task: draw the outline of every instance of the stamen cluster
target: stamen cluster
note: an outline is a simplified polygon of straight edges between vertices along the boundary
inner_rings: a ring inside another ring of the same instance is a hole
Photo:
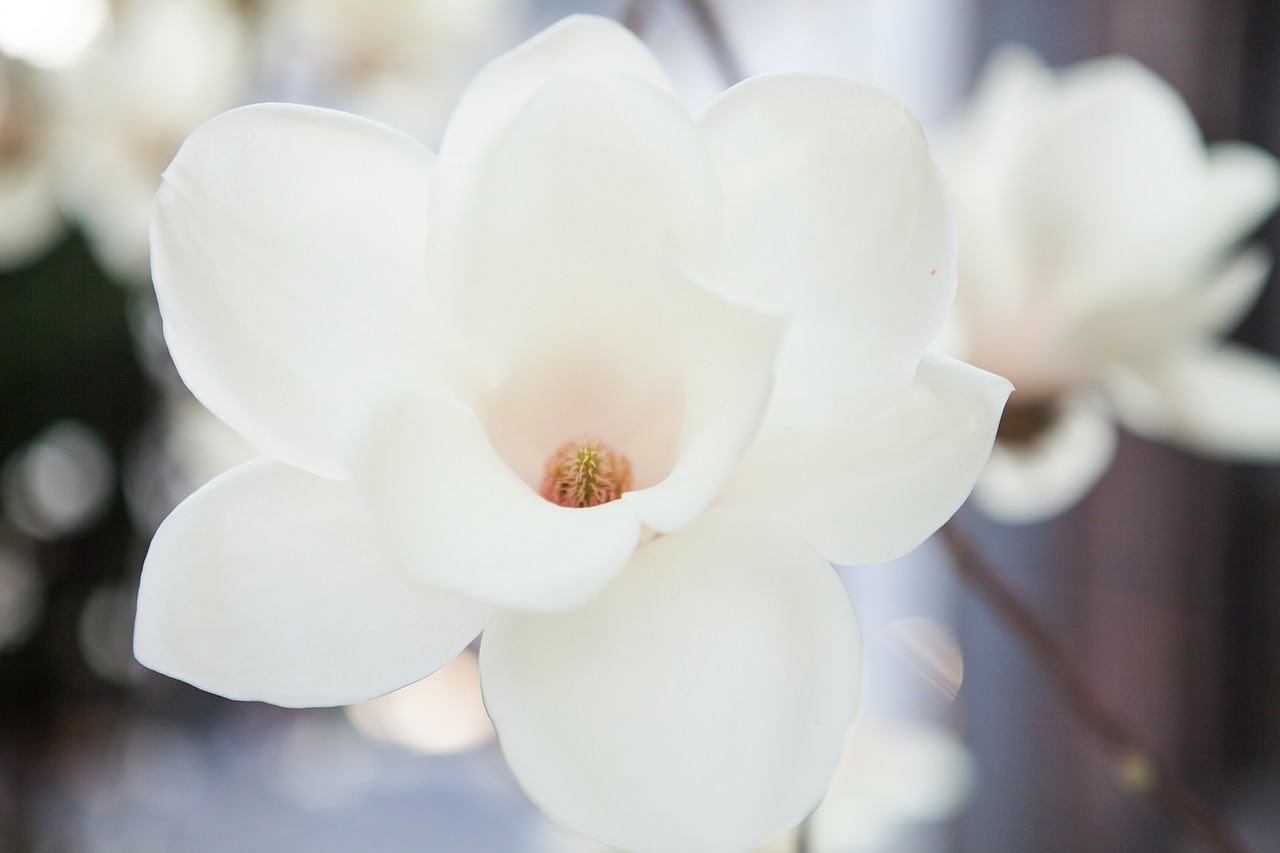
[[[631,464],[625,456],[612,450],[601,442],[582,439],[565,443],[552,454],[545,467],[540,492],[545,499],[561,506],[576,508],[592,507],[618,499],[631,485]]]

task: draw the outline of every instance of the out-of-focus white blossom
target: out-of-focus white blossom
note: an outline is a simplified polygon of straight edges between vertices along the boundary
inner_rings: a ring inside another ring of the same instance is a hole
[[[1239,247],[1280,201],[1280,169],[1272,155],[1237,141],[1206,146],[1187,107],[1173,89],[1141,65],[1126,58],[1098,59],[1055,73],[1024,49],[1007,49],[992,60],[970,109],[939,155],[955,193],[961,237],[960,285],[952,341],[955,353],[1012,379],[1017,390],[1006,411],[992,459],[974,495],[992,514],[1010,521],[1030,521],[1058,514],[1082,498],[1107,468],[1115,448],[1115,420],[1141,434],[1222,458],[1280,459],[1280,370],[1274,360],[1222,340],[1256,301],[1271,268],[1264,252]]]
[[[51,120],[47,93],[38,72],[21,63],[0,56],[0,270],[23,266],[46,252],[63,230],[53,195],[54,168],[51,153]]]
[[[208,482],[228,470],[251,460],[259,455],[251,444],[211,414],[184,389],[176,389],[166,394],[163,410],[164,447],[191,490]]]
[[[0,5],[0,52],[40,68],[58,68],[74,63],[106,31],[110,18],[109,0],[4,0]]]
[[[264,0],[262,18],[263,66],[267,91],[272,99],[340,108],[398,126],[421,139],[438,139],[449,110],[485,53],[521,19],[527,0]]]
[[[426,678],[384,696],[346,707],[347,716],[361,733],[373,739],[394,743],[422,753],[452,753],[474,748],[494,740],[494,729],[484,710],[477,657],[471,650],[464,650],[450,662]]]
[[[946,191],[918,123],[887,93],[840,77],[806,74],[754,78],[726,92],[697,120],[678,103],[652,54],[616,22],[574,16],[487,65],[461,97],[437,156],[403,133],[342,112],[276,104],[234,109],[194,132],[165,173],[152,218],[152,271],[173,361],[193,394],[265,455],[214,479],[177,508],[157,530],[142,575],[134,651],[146,665],[226,696],[295,705],[348,704],[386,694],[443,666],[485,629],[480,658],[485,703],[513,771],[533,800],[560,822],[595,839],[633,851],[743,851],[802,819],[821,798],[857,700],[861,641],[849,601],[830,564],[882,562],[917,546],[963,502],[986,460],[1009,385],[1002,379],[927,350],[953,297],[955,243]]]
[[[869,719],[861,720],[849,728],[839,765],[826,796],[810,820],[808,848],[813,853],[899,853],[903,850],[901,833],[913,827],[947,820],[958,815],[968,801],[974,781],[973,762],[965,746],[953,734],[939,727],[920,723]],[[775,839],[756,853],[790,853],[796,848],[794,831]]]
[[[103,437],[91,427],[74,420],[62,420],[52,424],[5,459],[0,478],[0,491],[5,515],[19,529],[33,538],[49,540],[81,532],[101,517],[110,504],[116,483],[115,468],[110,448]]]
[[[202,122],[248,99],[250,59],[246,32],[238,5],[229,0],[127,0],[119,5],[111,32],[80,62],[59,74],[58,196],[63,208],[84,230],[97,260],[120,283],[148,285],[148,214],[163,171],[185,137]]]

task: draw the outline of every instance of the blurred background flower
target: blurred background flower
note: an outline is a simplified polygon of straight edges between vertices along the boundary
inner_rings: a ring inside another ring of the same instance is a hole
[[[1280,362],[1223,341],[1255,303],[1272,267],[1265,252],[1239,248],[1280,203],[1280,162],[1254,145],[1225,141],[1206,149],[1192,115],[1174,90],[1143,66],[1121,57],[1092,60],[1055,73],[1027,48],[1005,47],[989,62],[970,108],[945,135],[941,157],[958,203],[962,283],[953,314],[952,345],[962,356],[1011,378],[1018,390],[1004,416],[994,456],[974,495],[983,507],[1003,520],[1024,521],[1048,518],[1071,507],[1100,477],[1116,452],[1115,417],[1135,432],[1225,458],[1280,460]]]
[[[724,84],[686,3],[555,0],[354,3],[335,0],[0,0],[0,690],[0,850],[598,850],[549,823],[522,797],[474,714],[475,692],[457,687],[457,716],[435,717],[456,699],[427,699],[430,713],[395,693],[383,711],[292,712],[219,700],[141,670],[128,654],[133,590],[150,532],[180,498],[247,452],[173,381],[147,287],[146,210],[162,169],[191,128],[232,104],[275,98],[351,108],[412,130],[433,146],[459,88],[479,63],[571,10],[627,16],[673,72],[678,93],[696,112]],[[1044,437],[1065,446],[1039,477],[1075,487],[1042,521],[1009,529],[972,513],[965,520],[998,567],[1063,635],[1096,687],[1261,850],[1280,847],[1280,523],[1280,471],[1214,464],[1090,416],[1118,406],[1119,389],[1088,385],[1061,399],[1061,428]],[[1210,144],[1237,138],[1280,152],[1280,11],[1271,0],[792,0],[711,0],[745,74],[805,68],[851,74],[891,88],[942,138],[998,45],[1026,43],[1054,69],[1114,53],[1132,56],[1173,87]],[[1001,626],[959,587],[937,547],[884,569],[844,570],[866,634],[868,719],[954,731],[970,749],[971,786],[954,819],[898,822],[889,849],[1001,851],[1103,849],[1165,851],[1184,847],[1179,830],[1145,801],[1120,792],[1111,769]],[[1280,348],[1280,293],[1267,286],[1230,340],[1274,355]],[[1265,280],[1259,254],[1244,254],[1234,272],[1237,293]],[[1164,437],[1146,406],[1119,411],[1132,427]],[[471,743],[457,752],[422,751],[422,743]],[[1274,223],[1258,239],[1275,255]],[[863,793],[849,815],[880,797]]]
[[[100,267],[120,283],[149,288],[147,234],[150,203],[159,185],[158,177],[189,133],[214,114],[249,100],[251,80],[250,34],[240,7],[231,0],[123,0],[115,5],[106,31],[54,77],[57,111],[57,176],[59,201],[65,211],[83,229]]]

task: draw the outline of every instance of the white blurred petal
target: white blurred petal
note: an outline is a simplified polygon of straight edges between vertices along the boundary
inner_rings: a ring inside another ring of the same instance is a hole
[[[8,0],[0,5],[0,50],[13,57],[21,59],[41,68],[59,68],[75,62],[102,32],[109,22],[110,10],[106,0]]]
[[[478,662],[475,653],[465,649],[454,659],[426,678],[379,698],[346,707],[347,716],[361,733],[373,739],[395,743],[424,754],[448,754],[475,748],[492,740],[494,735],[493,727],[485,711],[481,695]]]
[[[1113,305],[1081,322],[1078,335],[1080,348],[1092,354],[1102,368],[1111,363],[1141,363],[1166,352],[1196,345],[1210,338],[1227,334],[1239,324],[1253,307],[1270,277],[1273,263],[1269,253],[1259,248],[1249,248],[1197,287],[1156,300],[1146,300],[1127,305]]]
[[[1156,363],[1117,372],[1110,378],[1117,411],[1124,424],[1140,433],[1225,459],[1272,461],[1280,460],[1280,364],[1274,357],[1229,343],[1217,349],[1192,349]]]
[[[987,466],[974,489],[974,497],[980,507],[994,518],[1009,523],[1027,523],[1046,520],[1064,512],[1080,500],[1096,484],[1113,459],[1117,442],[1116,429],[1103,402],[1094,395],[1082,394],[1061,399],[1055,422],[1031,443],[1015,445],[997,441]],[[1006,416],[1019,402],[1015,396]]]
[[[1184,224],[1198,203],[1204,172],[1204,145],[1191,113],[1173,88],[1140,64],[1125,58],[1114,57],[1082,63],[1060,73],[1052,109],[1046,109],[1013,165],[1009,186],[1017,201],[1009,211],[1022,227],[1014,236],[1033,245],[1032,262],[1052,269],[1077,301],[1121,298],[1130,291],[1169,286],[1167,269],[1158,265],[1175,247]],[[1023,273],[1035,274],[1034,266]]]
[[[1232,248],[1248,236],[1273,212],[1280,201],[1280,162],[1269,153],[1255,146],[1240,142],[1223,142],[1208,148],[1202,200],[1197,204],[1192,227],[1185,236],[1186,245],[1178,248],[1192,257],[1197,250],[1202,257],[1209,257]]]
[[[849,853],[893,850],[894,836],[907,824],[940,821],[954,816],[967,801],[974,782],[974,764],[963,744],[946,730],[924,724],[868,720],[855,723],[848,732],[842,757],[828,794],[812,818],[811,846],[814,853]]]

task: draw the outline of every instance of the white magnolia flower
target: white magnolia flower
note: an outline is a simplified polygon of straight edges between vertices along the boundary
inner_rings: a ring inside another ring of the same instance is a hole
[[[829,563],[881,562],[915,547],[964,500],[988,453],[1008,383],[926,349],[951,302],[955,247],[946,195],[918,124],[887,94],[839,77],[796,75],[752,79],[727,92],[697,121],[671,95],[657,62],[629,32],[608,20],[574,16],[486,66],[459,102],[437,157],[400,132],[344,113],[282,104],[235,109],[193,133],[167,171],[153,213],[153,270],[167,338],[180,373],[203,403],[266,454],[212,481],[177,508],[156,533],[141,580],[135,652],[148,666],[227,696],[292,706],[349,703],[384,694],[437,670],[484,629],[480,668],[486,704],[511,767],[533,800],[568,827],[625,850],[745,850],[801,819],[821,798],[859,691],[859,636],[849,601]]]
[[[1019,522],[1048,517],[1074,505],[1100,477],[1115,452],[1115,419],[1141,434],[1215,456],[1262,459],[1280,459],[1280,372],[1273,360],[1222,340],[1254,303],[1271,267],[1263,252],[1237,248],[1280,201],[1280,171],[1274,158],[1253,146],[1234,142],[1206,146],[1186,105],[1168,85],[1131,59],[1096,59],[1055,74],[1025,50],[1009,49],[994,58],[969,111],[940,157],[955,192],[961,234],[960,293],[956,307],[958,354],[1012,379],[1017,390],[1005,415],[994,453],[974,496],[996,516]]]
[[[61,72],[59,161],[59,197],[64,208],[83,228],[98,262],[121,283],[148,283],[148,228],[150,204],[159,185],[160,174],[189,132],[213,116],[247,100],[249,65],[243,21],[230,0],[130,0],[120,5],[109,37],[99,42],[82,62]]]

